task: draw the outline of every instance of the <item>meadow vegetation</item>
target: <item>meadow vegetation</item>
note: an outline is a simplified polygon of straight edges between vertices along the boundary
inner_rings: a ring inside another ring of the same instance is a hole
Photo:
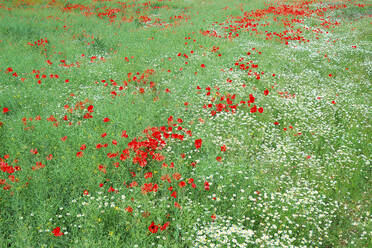
[[[0,2],[0,247],[283,247],[372,247],[371,172],[371,154],[372,0],[342,0],[325,1],[197,0],[60,0],[42,1],[10,0]]]

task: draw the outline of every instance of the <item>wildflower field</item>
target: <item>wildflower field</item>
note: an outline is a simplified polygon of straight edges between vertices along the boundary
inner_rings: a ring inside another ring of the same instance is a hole
[[[212,0],[2,0],[0,4],[0,247],[97,247],[101,248],[194,247],[372,247],[371,113],[372,93],[372,0],[366,0]]]

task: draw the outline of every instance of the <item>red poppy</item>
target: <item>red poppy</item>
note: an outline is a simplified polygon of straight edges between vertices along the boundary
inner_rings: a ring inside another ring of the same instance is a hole
[[[205,64],[201,64],[201,67],[204,68],[205,68]]]
[[[179,183],[179,187],[182,188],[186,186],[186,182],[182,181]]]
[[[128,136],[125,130],[123,131],[122,132],[121,138],[122,137],[123,137],[127,138]]]
[[[213,221],[216,219],[216,215],[214,213],[211,217]]]
[[[164,224],[162,224],[164,225],[159,228],[163,231],[166,230],[169,226],[170,222],[169,221],[167,222]]]
[[[52,232],[54,235],[54,236],[58,237],[56,236],[61,236],[65,234],[61,232],[60,231],[60,227],[56,227]]]
[[[248,103],[254,103],[255,101],[255,97],[251,94],[249,95],[249,99]]]
[[[269,93],[269,90],[267,89],[265,89],[264,94],[266,97]]]
[[[176,198],[177,196],[177,192],[175,191],[171,194],[171,198],[172,197]]]
[[[65,136],[60,139],[64,142],[67,138],[67,136]]]
[[[221,152],[225,152],[227,149],[226,145],[222,145],[224,146],[221,146]]]
[[[103,119],[104,122],[109,122],[110,120],[110,119],[106,117],[106,118]]]
[[[255,113],[257,110],[257,108],[255,104],[250,110],[251,113]]]
[[[158,229],[158,225],[155,225],[155,223],[153,221],[150,226],[148,228],[151,233],[157,233]]]
[[[10,111],[8,108],[5,107],[4,106],[3,111],[4,114]]]
[[[148,172],[146,173],[145,173],[144,177],[145,179],[150,178],[153,176],[152,172]]]
[[[92,113],[93,112],[93,108],[94,108],[91,104],[90,107],[89,105],[87,109],[89,113]]]
[[[263,113],[263,108],[261,106],[258,110],[259,113]]]
[[[195,148],[197,149],[201,148],[202,143],[202,139],[198,139],[196,140],[195,141]]]
[[[206,181],[204,184],[205,190],[208,190],[206,191],[210,190],[210,186],[209,182]]]

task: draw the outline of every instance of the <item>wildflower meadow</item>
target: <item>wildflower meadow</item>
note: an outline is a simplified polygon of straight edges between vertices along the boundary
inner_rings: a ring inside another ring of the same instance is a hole
[[[372,84],[372,0],[44,0],[2,0],[0,4],[0,248],[17,247],[161,248],[248,247],[372,247],[372,137],[371,124]]]

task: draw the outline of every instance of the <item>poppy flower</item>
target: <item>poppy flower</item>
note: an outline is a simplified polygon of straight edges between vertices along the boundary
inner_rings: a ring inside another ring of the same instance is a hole
[[[179,183],[179,187],[182,188],[186,186],[186,182],[182,181]]]
[[[222,145],[224,146],[221,146],[221,152],[225,152],[227,149],[226,145]]]
[[[267,89],[265,89],[264,94],[266,97],[269,93],[269,90]]]
[[[177,192],[175,191],[171,194],[171,198],[172,197],[176,198],[177,196]]]
[[[255,104],[250,110],[251,113],[255,113],[257,110],[257,108]]]
[[[123,131],[122,132],[121,137],[123,137],[127,138],[128,136],[125,130]]]
[[[205,64],[201,64],[201,67],[204,68],[205,68]]]
[[[166,230],[169,226],[170,222],[169,221],[167,222],[164,224],[162,224],[164,225],[159,228],[163,231]],[[179,204],[178,203],[178,205],[179,205]]]
[[[60,227],[56,227],[52,232],[54,235],[54,236],[58,237],[56,236],[61,236],[65,234],[61,232],[60,231]]]
[[[158,226],[154,224],[156,223],[152,222],[150,226],[148,228],[151,233],[157,233],[158,229]]]
[[[90,105],[90,107],[89,105],[87,109],[89,113],[92,113],[93,111],[94,106],[92,105]]]
[[[103,122],[109,122],[110,120],[110,119],[106,117],[106,118],[103,119]]]
[[[4,106],[3,111],[4,114],[10,111],[8,108],[5,107]]]
[[[255,101],[255,97],[251,94],[249,95],[249,99],[248,103],[254,103]]]
[[[195,148],[197,149],[201,148],[202,143],[202,139],[198,139],[196,140],[195,141]]]
[[[145,173],[144,177],[145,179],[150,178],[153,176],[152,172],[148,172],[146,173]]]
[[[263,113],[263,108],[261,106],[258,110],[259,113]]]

